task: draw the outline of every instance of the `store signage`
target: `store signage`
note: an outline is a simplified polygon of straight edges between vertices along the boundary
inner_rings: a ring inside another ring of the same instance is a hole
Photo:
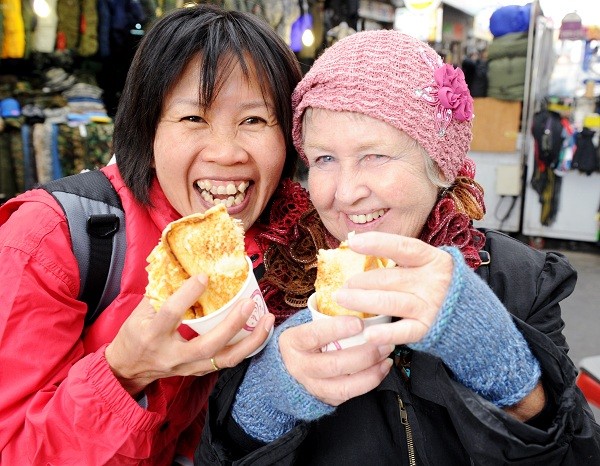
[[[419,0],[405,0],[404,3],[405,7],[411,11],[416,12],[426,12],[438,7],[440,3],[440,0],[433,0],[429,1]]]
[[[569,13],[562,20],[559,32],[559,39],[564,40],[586,40],[586,29],[582,26],[582,22],[581,18],[578,14],[574,13]]]

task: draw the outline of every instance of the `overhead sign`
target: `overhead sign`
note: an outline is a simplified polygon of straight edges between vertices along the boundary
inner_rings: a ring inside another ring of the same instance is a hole
[[[416,12],[426,12],[438,7],[441,0],[433,0],[429,1],[419,0],[405,0],[404,3],[405,7],[411,11]]]

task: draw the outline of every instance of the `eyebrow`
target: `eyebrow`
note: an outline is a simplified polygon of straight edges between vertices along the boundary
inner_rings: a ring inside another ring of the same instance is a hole
[[[392,145],[384,141],[379,140],[375,141],[361,144],[352,149],[361,152],[365,152],[372,151],[379,152],[383,150],[386,151],[390,151],[396,148]],[[305,143],[305,147],[308,148],[315,149],[327,152],[329,149],[326,145],[327,143],[322,144],[318,142],[310,144]]]
[[[270,112],[274,112],[275,108],[273,104],[267,101],[260,99],[260,100],[248,102],[241,105],[241,109],[245,110],[249,110],[261,107],[266,107]]]
[[[260,99],[244,103],[239,107],[243,110],[250,110],[267,107],[268,111],[274,113],[275,111],[275,106],[269,102]],[[187,105],[191,106],[198,107],[198,102],[196,99],[184,98],[177,98],[172,100],[170,104],[167,108],[172,108],[177,105]]]

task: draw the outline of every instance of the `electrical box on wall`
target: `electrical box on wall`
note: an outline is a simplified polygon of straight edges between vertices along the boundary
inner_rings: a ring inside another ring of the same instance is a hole
[[[496,194],[500,196],[519,196],[521,193],[521,165],[500,165],[496,167]]]

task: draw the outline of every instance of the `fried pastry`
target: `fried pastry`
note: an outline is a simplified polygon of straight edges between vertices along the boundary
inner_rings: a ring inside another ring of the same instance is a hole
[[[389,259],[360,254],[351,250],[344,240],[337,249],[320,249],[317,256],[317,275],[315,283],[316,301],[319,312],[328,315],[351,315],[363,318],[374,317],[370,314],[351,310],[337,304],[333,297],[333,293],[342,287],[349,278],[359,273],[377,268],[392,267],[396,265]]]
[[[209,279],[207,288],[194,305],[186,311],[184,319],[191,319],[205,316],[219,309],[232,299],[242,287],[248,274],[244,241],[244,231],[241,221],[229,216],[225,206],[221,204],[211,208],[203,213],[189,215],[171,223],[164,229],[160,241],[147,258],[149,264],[146,268],[149,282],[146,288],[146,295],[155,309],[159,310],[165,300],[179,288],[188,277],[202,273],[208,275]]]

